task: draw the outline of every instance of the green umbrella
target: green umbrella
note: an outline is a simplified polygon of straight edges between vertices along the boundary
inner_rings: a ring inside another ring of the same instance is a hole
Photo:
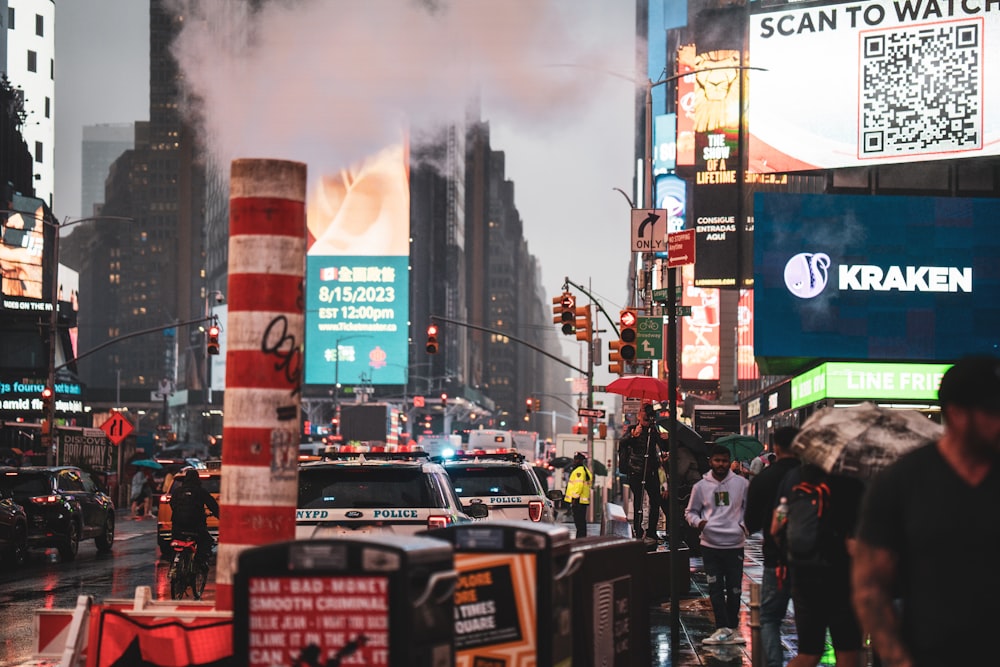
[[[715,444],[725,446],[730,452],[732,459],[736,461],[748,461],[760,455],[764,450],[764,445],[758,440],[751,436],[739,434],[735,434],[722,437],[716,440]]]

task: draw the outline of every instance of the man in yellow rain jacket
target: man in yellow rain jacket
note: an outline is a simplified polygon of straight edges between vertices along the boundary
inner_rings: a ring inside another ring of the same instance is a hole
[[[587,537],[587,511],[590,499],[592,480],[592,474],[586,465],[587,459],[585,453],[579,452],[574,457],[564,499],[564,501],[571,504],[577,538]]]

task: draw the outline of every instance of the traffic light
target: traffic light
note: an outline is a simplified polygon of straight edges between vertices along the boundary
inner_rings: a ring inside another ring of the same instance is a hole
[[[561,296],[553,298],[553,311],[554,315],[553,322],[556,324],[561,324],[561,330],[564,335],[573,335],[575,332],[575,324],[577,315],[575,306],[576,300],[575,296],[569,292],[564,292]]]
[[[636,357],[637,333],[637,327],[638,319],[634,310],[621,310],[620,317],[620,344],[618,351],[622,360],[628,362],[634,361]]]
[[[218,326],[214,325],[208,328],[207,333],[206,345],[208,354],[212,355],[216,355],[220,354],[219,339],[220,330]]]
[[[620,352],[621,340],[613,340],[609,341],[608,370],[610,373],[623,374],[624,368],[624,363]]]
[[[438,351],[438,339],[437,341],[438,328],[436,324],[432,324],[427,327],[427,333],[426,352],[429,354],[436,354]]]
[[[534,403],[533,399],[529,397],[529,398],[526,399],[526,408],[525,406],[526,415],[530,415],[533,410],[533,403]]]
[[[42,389],[40,396],[42,400],[43,410],[48,411],[53,403],[55,395],[54,391],[51,387],[47,386]]]
[[[441,405],[446,408],[447,408],[448,402],[447,404],[448,398],[448,397],[447,393],[442,393],[440,396],[441,401]]]
[[[574,323],[576,339],[583,341],[592,341],[592,332],[591,309],[588,305],[584,307],[575,308],[575,318]]]

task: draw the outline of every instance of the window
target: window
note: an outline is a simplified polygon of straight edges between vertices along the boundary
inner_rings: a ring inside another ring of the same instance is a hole
[[[33,72],[37,72],[37,56],[36,52],[29,50],[27,54],[27,67],[28,71]]]
[[[11,7],[8,7],[8,30],[15,30],[15,8]]]
[[[45,97],[44,108],[44,114],[46,118],[51,118],[51,100],[49,97]]]
[[[36,26],[35,28],[37,36],[44,36],[44,19],[42,15],[36,15]]]
[[[38,164],[43,162],[43,146],[42,142],[36,141],[35,144],[35,160]]]

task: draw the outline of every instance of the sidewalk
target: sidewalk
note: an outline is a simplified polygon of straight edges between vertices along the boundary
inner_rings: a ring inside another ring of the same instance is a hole
[[[691,586],[687,595],[682,592],[680,603],[680,643],[676,663],[671,663],[670,638],[670,600],[652,604],[650,615],[650,629],[653,660],[651,664],[656,667],[689,667],[707,665],[722,665],[734,667],[752,667],[752,637],[750,625],[750,585],[761,581],[763,567],[760,537],[753,537],[748,540],[745,550],[744,571],[740,633],[746,640],[746,645],[727,645],[705,646],[700,642],[715,630],[708,596],[708,587],[700,556],[690,558]],[[791,605],[781,629],[786,661],[796,654],[797,642]],[[833,664],[832,660],[820,664]]]

